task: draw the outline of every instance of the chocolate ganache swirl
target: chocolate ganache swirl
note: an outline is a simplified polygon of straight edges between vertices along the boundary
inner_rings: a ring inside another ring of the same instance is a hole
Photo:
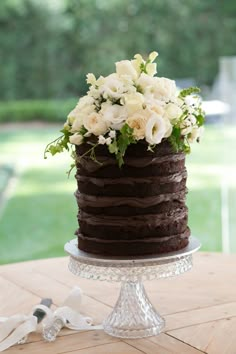
[[[84,155],[92,146],[87,143],[76,147],[76,153],[78,157],[76,177],[78,188],[75,194],[79,210],[78,215],[79,228],[76,232],[78,239],[78,247],[86,252],[114,256],[130,256],[160,253],[174,251],[185,247],[188,243],[190,231],[187,225],[188,219],[188,210],[185,204],[187,172],[185,166],[185,154],[174,152],[168,141],[164,140],[161,144],[157,145],[153,152],[147,151],[147,143],[142,142],[129,146],[126,152],[125,163],[120,169],[117,162],[104,145],[98,146],[95,151],[97,162],[92,160],[88,155]]]

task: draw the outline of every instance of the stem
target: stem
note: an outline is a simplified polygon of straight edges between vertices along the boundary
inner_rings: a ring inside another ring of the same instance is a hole
[[[65,136],[63,135],[61,135],[61,136],[57,138],[51,142],[46,145],[44,152],[44,159],[47,159],[46,154],[48,151],[49,153],[48,148],[48,147],[60,139],[61,139]]]

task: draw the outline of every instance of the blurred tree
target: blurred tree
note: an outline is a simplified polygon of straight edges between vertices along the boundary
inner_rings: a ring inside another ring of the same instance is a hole
[[[0,63],[1,67],[0,80],[0,99],[63,97],[82,94],[86,91],[85,74],[89,72],[106,75],[114,70],[114,62],[126,58],[131,58],[138,52],[146,55],[153,50],[157,50],[161,54],[158,65],[159,75],[175,78],[193,77],[199,85],[211,85],[218,71],[218,60],[219,56],[236,54],[236,50],[233,42],[236,32],[236,3],[229,0],[222,2],[218,0],[78,0],[54,0],[54,6],[48,6],[53,2],[33,0],[1,0],[0,5]],[[55,6],[58,2],[62,6]]]
[[[64,79],[63,75],[57,74],[62,72],[61,68],[65,66],[64,63],[66,59],[63,46],[61,42],[61,36],[64,36],[66,29],[61,20],[61,14],[53,11],[42,2],[38,1],[24,0],[4,0],[0,2],[0,65],[1,69],[0,76],[0,99],[53,97],[63,95],[65,88]]]

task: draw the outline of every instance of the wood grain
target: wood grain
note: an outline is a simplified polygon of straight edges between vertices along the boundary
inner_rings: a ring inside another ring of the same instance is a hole
[[[88,331],[88,332],[72,334],[70,335],[58,337],[56,341],[49,343],[41,341],[17,346],[11,348],[6,351],[6,353],[13,354],[23,353],[28,354],[28,353],[39,354],[44,354],[53,353],[57,354],[68,353],[76,350],[88,348],[93,348],[103,344],[115,342],[119,342],[119,339],[113,338],[107,335],[101,331]]]
[[[176,330],[170,332],[170,334],[184,342],[188,343],[197,348],[201,350],[210,354],[236,354],[236,338],[235,334],[236,324],[236,317],[232,318],[228,318],[216,321],[201,324]]]
[[[198,354],[201,352],[200,351],[192,347],[191,346],[181,342],[181,341],[170,336],[166,334],[163,333],[158,336],[154,337],[151,337],[147,339],[139,339],[134,341],[132,340],[125,340],[125,342],[131,345],[147,354],[152,354],[156,353],[165,354]]]
[[[65,328],[54,343],[47,343],[43,341],[40,333],[34,333],[29,336],[28,343],[15,346],[7,350],[6,353],[56,353],[103,354],[195,354],[199,353],[216,354],[236,354],[236,288],[234,284],[236,277],[236,256],[210,253],[198,253],[194,258],[194,267],[190,272],[174,278],[147,282],[145,286],[150,299],[166,320],[165,332],[158,336],[133,340],[122,340],[108,336],[102,331],[85,331],[76,333]],[[79,278],[70,273],[68,269],[68,257],[62,257],[0,266],[0,316],[6,316],[18,313],[29,313],[32,307],[40,301],[42,297],[53,297],[54,306],[61,305],[73,287],[79,285],[83,291],[83,313],[94,318],[95,323],[101,323],[111,310],[118,296],[120,284],[94,281]]]

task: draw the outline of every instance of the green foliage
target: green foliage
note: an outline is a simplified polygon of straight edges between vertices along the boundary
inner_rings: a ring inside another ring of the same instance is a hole
[[[46,160],[47,156],[46,157],[47,153],[51,153],[52,156],[56,155],[55,154],[63,152],[65,150],[69,150],[69,146],[68,145],[69,141],[69,137],[71,134],[65,131],[63,131],[64,135],[61,136],[56,139],[52,142],[47,145],[44,152],[44,157]]]
[[[133,129],[128,126],[130,125],[126,124],[121,128],[121,129],[119,133],[118,138],[114,138],[113,142],[108,146],[110,153],[115,154],[118,162],[119,167],[120,167],[124,164],[124,160],[123,158],[127,149],[130,144],[133,144],[137,142],[134,138],[132,132],[133,134]]]
[[[0,46],[1,50],[0,59],[1,74],[0,83],[0,100],[34,98],[62,98],[85,94],[87,87],[85,79],[86,72],[92,72],[96,75],[106,75],[114,71],[114,62],[126,58],[132,58],[135,53],[140,53],[145,56],[152,50],[156,50],[161,53],[158,67],[159,75],[176,79],[189,77],[195,79],[198,85],[208,85],[212,83],[218,71],[219,56],[235,55],[235,49],[231,42],[236,34],[236,23],[235,19],[236,3],[228,1],[223,2],[208,0],[175,1],[171,0],[129,0],[96,0],[59,0],[51,5],[52,1],[18,0],[2,0],[0,4]]]
[[[83,136],[88,132],[86,128],[83,126],[82,126],[79,131],[79,134]]]
[[[183,98],[189,95],[194,94],[200,93],[201,90],[197,87],[189,87],[189,88],[181,90],[179,94],[179,96]]]
[[[0,102],[0,122],[17,122],[37,120],[51,122],[64,122],[65,118],[68,114],[74,107],[76,103],[77,99],[69,99],[65,100],[32,100],[12,101]]]
[[[172,133],[170,137],[168,139],[176,152],[185,152],[186,154],[190,153],[190,146],[186,138],[181,135],[181,131],[180,127],[176,126],[174,127],[173,128]]]
[[[200,127],[201,126],[205,123],[205,116],[202,114],[200,114],[196,116],[197,121],[197,125]]]

